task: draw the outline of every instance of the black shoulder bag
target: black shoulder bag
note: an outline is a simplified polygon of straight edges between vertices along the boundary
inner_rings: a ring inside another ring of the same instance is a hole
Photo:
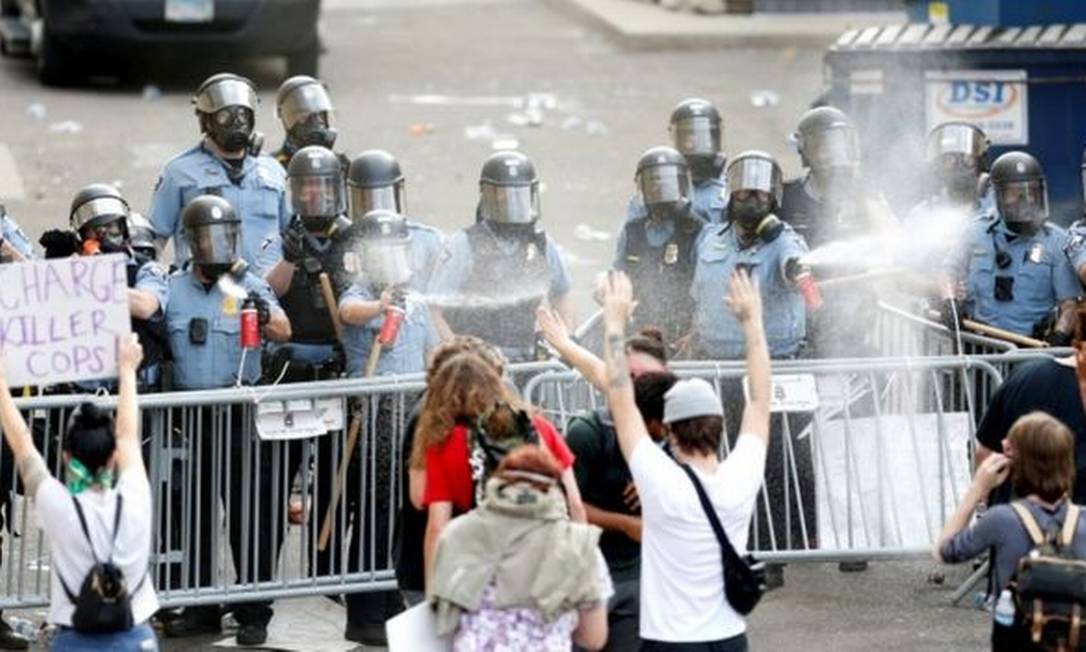
[[[58,573],[58,578],[68,598],[76,607],[71,619],[73,628],[80,633],[93,634],[112,633],[130,629],[134,626],[131,605],[131,595],[138,591],[146,579],[146,572],[130,595],[123,571],[112,562],[113,550],[104,562],[99,560],[93,546],[82,507],[76,496],[71,496],[82,528],[95,563],[83,580],[78,597],[74,594]],[[118,494],[111,542],[114,546],[120,522],[123,504],[122,496]]]
[[[766,574],[764,562],[756,560],[749,554],[741,558],[728,539],[720,521],[701,483],[689,466],[685,464],[680,464],[694,485],[703,509],[712,527],[721,548],[725,595],[732,608],[741,615],[747,615],[753,610],[766,591]]]

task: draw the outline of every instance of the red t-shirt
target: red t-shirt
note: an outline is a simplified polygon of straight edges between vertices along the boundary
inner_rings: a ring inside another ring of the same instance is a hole
[[[443,444],[430,446],[426,453],[426,481],[423,501],[424,505],[442,502],[452,502],[457,512],[469,511],[473,506],[473,495],[474,485],[469,464],[468,427],[457,424]],[[571,467],[575,458],[556,428],[545,417],[534,415],[532,421],[541,441],[552,453],[563,471]]]

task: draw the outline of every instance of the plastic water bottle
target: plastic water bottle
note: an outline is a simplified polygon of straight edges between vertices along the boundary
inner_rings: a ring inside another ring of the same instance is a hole
[[[13,632],[24,639],[30,642],[34,642],[38,640],[39,632],[37,625],[28,620],[20,618],[11,618],[8,622]]]
[[[1011,627],[1014,623],[1016,608],[1011,593],[1008,589],[1004,589],[997,600],[993,610],[993,615],[995,622],[1004,627]]]

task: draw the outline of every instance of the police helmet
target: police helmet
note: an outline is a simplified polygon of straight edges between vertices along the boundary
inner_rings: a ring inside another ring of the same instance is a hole
[[[240,235],[241,221],[231,204],[224,198],[212,195],[201,195],[191,200],[182,211],[181,218],[194,263],[204,266],[224,270],[233,265],[239,257]]]
[[[686,159],[680,152],[670,147],[660,146],[647,149],[639,159],[635,176],[635,181],[644,203],[648,206],[663,204],[677,204],[688,199],[690,192],[690,180]]]
[[[980,172],[988,171],[988,152],[991,144],[984,131],[977,126],[966,122],[952,121],[942,123],[934,127],[929,134],[927,149],[927,161],[932,164],[949,155],[954,155],[961,158],[966,163],[972,163],[971,167]]]
[[[860,151],[858,134],[849,116],[834,107],[824,106],[808,110],[801,119],[794,137],[800,154],[805,167],[818,170],[836,168],[856,167],[860,159]]]
[[[329,149],[319,146],[307,146],[296,152],[289,162],[287,171],[290,185],[292,207],[295,214],[301,216],[308,229],[317,230],[325,228],[335,216],[346,214],[346,196],[343,180],[342,164],[338,156]]]
[[[325,87],[320,81],[308,76],[294,76],[285,80],[278,90],[276,101],[276,112],[295,145],[301,147],[312,145],[319,145],[330,148],[334,145],[338,132],[332,126],[333,105]]]
[[[480,194],[479,217],[484,220],[499,224],[532,224],[540,218],[539,181],[534,165],[526,155],[516,151],[502,151],[492,154],[485,162],[480,173]]]
[[[83,232],[86,227],[97,228],[118,221],[123,224],[129,213],[129,206],[117,188],[111,184],[95,183],[84,187],[77,192],[70,205],[70,227],[78,234]]]
[[[1002,218],[1009,227],[1024,225],[1041,225],[1048,217],[1049,209],[1046,178],[1041,164],[1030,154],[1018,150],[1002,154],[992,165],[990,179],[994,189],[998,208]]]
[[[742,191],[759,191],[767,193],[771,199],[776,209],[780,207],[783,195],[783,176],[780,166],[771,155],[763,151],[750,150],[742,153],[736,157],[729,163],[726,174],[727,184],[730,195]]]
[[[387,151],[374,149],[363,152],[351,161],[347,177],[350,193],[351,215],[360,217],[374,210],[388,210],[402,213],[406,212],[404,182],[404,177],[397,159]]]
[[[713,157],[722,151],[722,118],[716,107],[707,100],[696,98],[689,98],[680,102],[673,110],[670,117],[669,129],[675,148],[685,156],[702,156]]]
[[[354,231],[361,243],[362,272],[366,280],[379,286],[403,285],[411,279],[410,251],[410,241],[408,225],[405,217],[392,211],[379,209],[371,211],[354,220]]]
[[[148,219],[138,212],[130,212],[127,218],[127,227],[129,238],[129,246],[135,251],[149,260],[157,260],[159,252],[157,235]]]
[[[222,109],[239,106],[254,112],[259,101],[254,84],[251,80],[233,73],[218,73],[206,79],[198,88],[192,100],[197,112],[205,114],[213,114]]]

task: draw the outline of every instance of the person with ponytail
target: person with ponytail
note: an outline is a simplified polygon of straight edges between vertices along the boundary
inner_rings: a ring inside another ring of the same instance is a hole
[[[117,355],[119,386],[116,417],[87,401],[74,409],[68,421],[62,446],[65,469],[64,483],[51,476],[42,457],[33,444],[30,430],[13,400],[6,373],[4,351],[0,348],[0,424],[29,498],[33,497],[37,516],[49,539],[51,555],[51,602],[47,620],[60,629],[53,643],[53,650],[78,650],[95,649],[157,651],[158,643],[148,621],[159,605],[148,569],[152,533],[150,485],[140,450],[136,374],[144,353],[135,334],[129,334],[118,340]],[[89,587],[80,584],[94,572],[117,573],[120,592],[109,597],[116,603],[118,594],[129,603],[131,613],[104,623],[96,611],[98,633],[89,633],[80,612],[88,610],[83,601]]]

